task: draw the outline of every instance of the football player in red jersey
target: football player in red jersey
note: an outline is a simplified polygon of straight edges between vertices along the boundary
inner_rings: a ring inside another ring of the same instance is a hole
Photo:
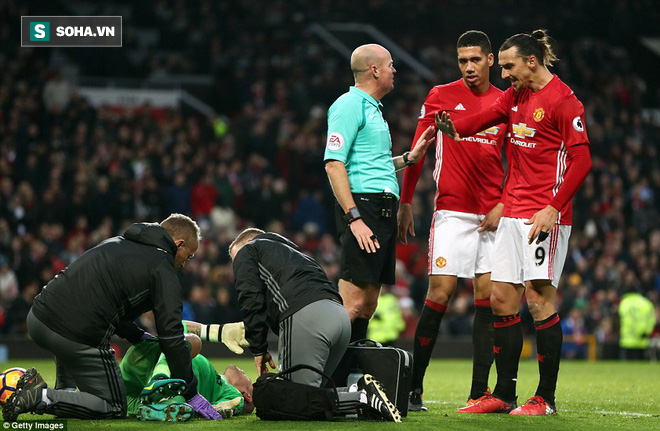
[[[415,335],[412,390],[409,401],[409,409],[413,411],[427,411],[421,399],[424,377],[437,337],[441,321],[457,285],[457,278],[474,278],[475,314],[473,332],[474,354],[472,384],[468,403],[481,397],[488,391],[488,377],[493,358],[493,322],[490,304],[492,255],[495,233],[503,207],[500,201],[504,175],[501,159],[502,144],[505,133],[505,124],[500,124],[477,132],[465,139],[472,141],[475,145],[465,145],[439,133],[437,137],[435,167],[433,175],[437,185],[433,218],[430,230],[428,267],[429,285],[425,303],[418,322]],[[457,58],[462,77],[454,82],[433,87],[423,104],[413,145],[429,125],[433,125],[435,112],[451,112],[455,118],[461,118],[478,112],[494,103],[503,92],[490,84],[489,71],[494,62],[490,41],[485,33],[472,30],[461,35],[457,42]],[[412,197],[424,163],[405,168],[398,219],[398,237],[403,244],[407,243],[407,233],[415,235],[412,211]]]
[[[475,115],[452,122],[449,113],[436,114],[436,124],[443,132],[456,140],[503,121],[508,123],[506,153],[509,164],[503,197],[504,208],[495,240],[495,255],[498,261],[492,272],[493,287],[491,301],[494,317],[494,344],[498,381],[492,395],[486,395],[473,405],[458,410],[465,413],[508,413],[519,415],[539,415],[556,413],[555,394],[562,342],[562,331],[555,305],[556,291],[566,257],[571,227],[572,199],[588,174],[592,165],[584,119],[584,108],[571,89],[547,69],[556,59],[545,30],[537,30],[529,34],[517,34],[507,39],[499,50],[499,63],[502,69],[502,77],[513,84],[492,106]],[[523,291],[535,322],[540,379],[535,395],[520,407],[516,407],[516,384],[519,359],[522,349],[522,332],[520,324],[519,304]]]

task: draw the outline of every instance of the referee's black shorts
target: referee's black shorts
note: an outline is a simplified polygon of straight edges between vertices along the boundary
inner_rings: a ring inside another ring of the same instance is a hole
[[[342,249],[341,257],[340,278],[355,283],[366,283],[395,284],[395,279],[397,228],[397,219],[398,203],[396,201],[390,218],[381,217],[381,206],[382,198],[380,193],[372,193],[358,194],[354,193],[353,197],[362,219],[377,237],[380,248],[374,253],[368,253],[362,250],[344,218],[344,213],[340,205],[336,201],[335,214],[338,234]]]

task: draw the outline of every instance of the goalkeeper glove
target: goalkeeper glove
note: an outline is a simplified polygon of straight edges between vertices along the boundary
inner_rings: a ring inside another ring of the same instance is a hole
[[[223,418],[230,418],[233,416],[235,407],[238,407],[243,397],[236,397],[236,398],[216,404],[212,405],[212,406],[217,412],[221,414]]]
[[[227,347],[231,351],[236,354],[242,354],[245,350],[241,347],[248,347],[249,344],[245,337],[245,330],[243,322],[236,322],[222,325],[221,340]]]

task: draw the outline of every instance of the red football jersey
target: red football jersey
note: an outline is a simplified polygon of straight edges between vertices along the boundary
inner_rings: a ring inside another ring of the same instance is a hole
[[[457,142],[438,131],[436,139],[435,152],[436,160],[433,175],[437,185],[435,199],[435,209],[480,214],[487,214],[500,200],[504,175],[501,159],[501,153],[506,124],[499,124],[463,139],[471,142]],[[430,91],[422,107],[412,147],[429,126],[434,124],[434,113],[445,111],[450,112],[453,118],[460,118],[474,114],[494,103],[503,92],[492,85],[485,94],[475,94],[460,80],[448,84],[435,86]],[[401,191],[401,203],[410,203],[423,166],[423,160],[405,169]]]
[[[586,175],[570,179],[570,185],[566,177],[567,171],[573,166],[570,154],[577,146],[585,144],[587,149],[589,143],[584,122],[584,108],[571,89],[556,76],[540,91],[534,92],[527,88],[516,92],[513,87],[507,89],[483,116],[476,123],[471,124],[467,121],[458,121],[454,124],[459,134],[467,134],[477,127],[502,121],[508,119],[506,154],[508,163],[508,170],[503,197],[505,203],[503,217],[528,218],[549,204],[559,210],[557,223],[570,225],[572,220],[572,198]],[[581,156],[580,163],[586,160]]]

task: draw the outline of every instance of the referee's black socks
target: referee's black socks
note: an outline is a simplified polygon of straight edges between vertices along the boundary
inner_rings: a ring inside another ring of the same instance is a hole
[[[370,319],[364,318],[357,318],[352,322],[351,335],[350,341],[352,342],[360,340],[367,338],[368,325]]]

